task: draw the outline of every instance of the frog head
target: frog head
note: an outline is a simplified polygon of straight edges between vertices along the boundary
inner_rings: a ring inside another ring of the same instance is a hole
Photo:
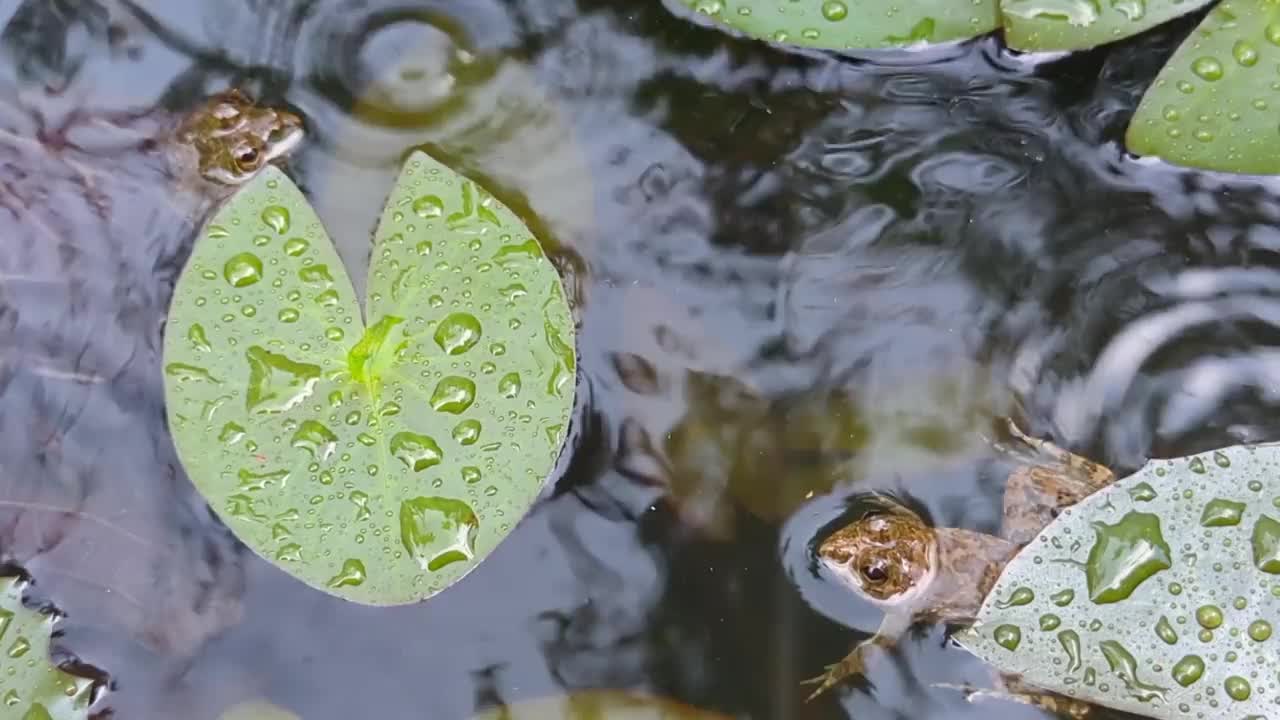
[[[175,131],[175,140],[189,158],[188,174],[196,174],[205,181],[224,186],[236,186],[248,181],[270,162],[286,154],[299,144],[304,134],[302,119],[290,112],[257,105],[242,92],[233,89],[212,96],[188,114]]]
[[[924,592],[937,573],[939,549],[936,533],[916,514],[898,505],[866,515],[838,529],[821,543],[817,552],[820,563],[841,583],[857,594],[880,606],[896,606],[910,603]]]

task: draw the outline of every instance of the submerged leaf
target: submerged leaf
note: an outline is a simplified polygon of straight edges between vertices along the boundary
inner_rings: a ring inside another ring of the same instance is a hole
[[[542,697],[525,700],[485,710],[473,716],[472,720],[597,720],[604,717],[613,720],[728,720],[724,715],[682,704],[666,698],[631,692],[607,690],[581,690],[566,695]]]
[[[1153,155],[1179,165],[1218,171],[1254,174],[1280,174],[1280,127],[1276,120],[1276,109],[1280,107],[1280,77],[1275,70],[1280,60],[1280,6],[1268,0],[1231,0],[1216,6],[1171,57],[1143,98],[1129,126],[1126,139],[1129,150],[1140,155]]]
[[[1274,470],[1280,458],[1280,444],[1232,447],[1185,458],[1154,461],[1062,513],[1010,561],[981,607],[975,624],[955,636],[962,645],[1003,671],[1015,673],[1032,686],[1152,718],[1219,717],[1262,717],[1275,705],[1280,658],[1271,627],[1280,613],[1280,484]]]
[[[50,638],[56,616],[28,609],[21,602],[26,583],[15,577],[0,578],[0,650],[5,651],[0,666],[0,701],[4,708],[4,717],[61,720],[87,717],[94,693],[93,680],[69,674],[50,664],[49,659]]]
[[[1084,49],[1130,37],[1204,6],[1212,0],[1000,0],[1006,42],[1012,48],[1028,51],[1056,51]]]
[[[310,205],[284,174],[270,168],[243,189],[212,220],[178,283],[164,346],[169,421],[183,462],[196,485],[239,538],[259,554],[314,587],[356,602],[396,605],[426,598],[460,579],[493,549],[530,507],[561,450],[574,397],[576,372],[573,324],[558,275],[537,241],[513,213],[478,186],[418,151],[407,160],[377,228],[369,274],[366,327],[345,268]]]
[[[265,700],[253,700],[239,703],[226,710],[219,716],[218,720],[299,720],[299,716],[293,712],[275,705]]]
[[[681,0],[684,4],[718,22],[755,37],[792,45],[824,49],[875,49],[964,40],[993,31],[999,27],[997,0],[966,0],[962,2],[938,2],[934,0],[904,0],[895,3],[891,12],[878,0],[697,0]]]

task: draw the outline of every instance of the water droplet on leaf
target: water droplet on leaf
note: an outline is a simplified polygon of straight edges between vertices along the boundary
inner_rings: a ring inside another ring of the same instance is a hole
[[[331,588],[361,586],[366,578],[366,573],[364,563],[358,559],[348,558],[344,562],[339,572],[326,583]]]
[[[328,427],[314,420],[304,420],[291,438],[292,447],[303,449],[310,453],[313,459],[322,462],[327,461],[336,450],[337,437]]]
[[[846,4],[840,0],[827,0],[822,4],[821,11],[823,16],[827,21],[837,22],[843,20],[847,17],[848,9]]]
[[[305,253],[309,246],[308,240],[298,237],[288,239],[283,247],[285,254],[291,257],[297,257]]]
[[[1031,603],[1034,599],[1034,593],[1030,588],[1020,587],[1013,592],[1007,601],[1004,601],[995,603],[995,607],[1001,609],[1006,609],[1010,607],[1021,606]]]
[[[1012,651],[1016,649],[1020,643],[1021,637],[1021,631],[1017,626],[1009,624],[1001,624],[994,629],[993,638],[997,644],[1006,649]]]
[[[1215,58],[1203,56],[1193,61],[1191,68],[1194,73],[1203,79],[1210,81],[1215,81],[1221,79],[1223,75],[1223,65]]]
[[[410,469],[416,472],[420,472],[441,462],[443,458],[443,453],[435,440],[428,436],[406,431],[402,431],[392,437],[390,443],[390,450],[393,456],[400,460]]]
[[[261,216],[262,221],[268,226],[272,228],[278,234],[284,234],[290,229],[290,215],[287,209],[280,206],[273,205],[267,207],[262,211]]]
[[[422,218],[434,218],[442,216],[444,211],[444,203],[438,196],[432,195],[425,195],[419,197],[413,201],[412,208],[415,214]]]
[[[452,432],[452,438],[461,445],[468,446],[478,442],[482,427],[479,421],[472,419],[460,421],[455,427]]]
[[[457,414],[464,412],[474,403],[476,390],[474,382],[469,379],[457,376],[446,376],[438,382],[430,398],[431,407],[436,411]]]
[[[286,412],[299,404],[312,394],[315,385],[320,378],[321,368],[316,365],[294,361],[282,354],[272,352],[255,345],[246,350],[246,356],[249,366],[249,377],[246,404],[247,409],[257,414]]]
[[[1139,585],[1153,575],[1172,566],[1170,551],[1161,533],[1159,517],[1153,514],[1130,511],[1113,526],[1101,521],[1091,523],[1097,536],[1085,564],[1086,578],[1091,600],[1098,604],[1111,603],[1128,598]]]
[[[1221,527],[1238,525],[1245,509],[1246,504],[1219,498],[1211,501],[1205,505],[1200,520],[1200,524],[1205,527]]]
[[[1251,536],[1252,556],[1255,567],[1263,572],[1271,574],[1280,574],[1280,523],[1268,516],[1262,515],[1256,522]]]
[[[202,325],[198,323],[193,323],[189,329],[187,337],[195,350],[205,352],[211,351],[212,349]]]
[[[468,313],[453,313],[442,320],[434,333],[434,339],[437,345],[449,355],[458,355],[470,350],[480,339],[482,332],[481,324],[474,316]]]
[[[1199,655],[1189,654],[1180,659],[1172,668],[1171,674],[1176,683],[1184,687],[1188,687],[1202,677],[1205,667],[1203,659]]]
[[[498,386],[499,393],[506,398],[514,398],[519,395],[521,388],[521,380],[518,373],[513,372],[505,375],[500,379]]]
[[[261,260],[253,253],[243,252],[233,256],[226,261],[223,274],[227,283],[234,287],[239,288],[250,286],[260,281],[262,277],[263,267]]]
[[[464,502],[454,499],[435,496],[431,497],[418,497],[401,502],[400,515],[401,541],[408,555],[416,561],[422,570],[435,571],[455,562],[467,562],[475,556],[475,543],[479,522],[472,508]]]

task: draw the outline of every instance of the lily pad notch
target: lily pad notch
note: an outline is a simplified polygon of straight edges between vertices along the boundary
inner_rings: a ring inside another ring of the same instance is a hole
[[[194,484],[232,531],[256,553],[312,587],[354,602],[391,606],[423,600],[460,580],[490,553],[531,507],[564,447],[577,386],[575,328],[560,276],[529,228],[487,190],[417,150],[404,163],[375,232],[363,314],[341,259],[308,201],[283,172],[270,166],[233,196],[206,224],[175,290],[163,349],[167,413],[177,451]]]
[[[1009,48],[1029,52],[1056,52],[1082,50],[1123,40],[1208,6],[1213,0],[974,0],[966,3],[937,0],[899,0],[891,13],[883,11],[881,0],[679,0],[716,24],[771,42],[823,50],[872,50],[890,48],[913,48],[966,40],[1000,29]],[[1182,43],[1144,95],[1126,131],[1126,145],[1134,154],[1158,157],[1172,164],[1212,171],[1261,175],[1280,174],[1280,129],[1273,116],[1280,103],[1280,88],[1275,70],[1280,61],[1280,4],[1270,0],[1221,0]]]

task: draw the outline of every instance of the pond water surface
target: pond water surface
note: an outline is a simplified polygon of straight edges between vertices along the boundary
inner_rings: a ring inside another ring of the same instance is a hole
[[[63,572],[81,583],[36,582],[70,613],[57,646],[111,672],[114,687],[103,702],[120,718],[214,718],[237,701],[263,697],[310,720],[351,717],[461,719],[494,705],[582,689],[632,689],[740,718],[1036,718],[1041,711],[1000,701],[973,705],[936,683],[987,683],[981,663],[947,642],[943,628],[922,628],[858,682],[807,705],[800,685],[876,627],[880,614],[817,576],[811,544],[862,492],[887,489],[921,505],[937,524],[994,530],[1007,462],[985,444],[999,416],[1013,414],[1031,431],[1128,472],[1149,457],[1179,455],[1246,440],[1280,439],[1280,196],[1274,183],[1191,172],[1126,156],[1121,137],[1143,91],[1198,16],[1101,50],[1054,58],[1015,56],[992,37],[923,53],[857,57],[788,52],[695,24],[655,1],[539,0],[398,3],[387,0],[16,0],[0,3],[3,104],[48,119],[142,109],[177,113],[230,84],[303,115],[310,135],[287,166],[319,211],[356,279],[364,276],[372,222],[407,150],[421,146],[488,185],[541,232],[569,274],[580,325],[580,398],[572,446],[532,513],[472,575],[426,604],[388,609],[354,606],[310,589],[225,538],[174,461],[133,463],[129,443],[169,443],[154,386],[138,393],[81,388],[20,387],[39,341],[4,347],[4,412],[14,421],[73,437],[83,424],[111,426],[90,459],[0,443],[5,484],[67,477],[105,520],[171,496],[192,518],[148,535],[188,559],[156,576],[127,574],[128,548],[63,551]],[[88,252],[101,234],[84,213],[55,228],[69,253]],[[165,296],[173,267],[116,286],[115,298]],[[165,625],[204,621],[210,596],[239,607],[213,631]],[[111,335],[83,340],[117,357],[124,378],[139,349],[100,347]],[[51,314],[76,312],[76,298],[45,286]],[[143,239],[187,230],[139,224]],[[22,275],[21,258],[7,249],[6,277]],[[207,638],[186,653],[163,638]],[[54,552],[56,536],[16,560]],[[125,623],[106,603],[128,597]]]

